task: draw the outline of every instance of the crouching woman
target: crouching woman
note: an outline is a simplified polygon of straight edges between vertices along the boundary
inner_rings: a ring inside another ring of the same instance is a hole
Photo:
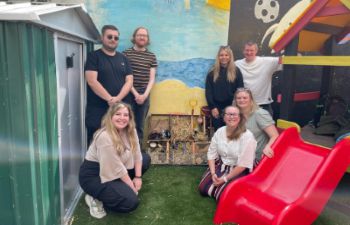
[[[245,126],[245,119],[236,106],[229,106],[224,109],[223,119],[226,125],[226,126],[219,128],[214,135],[211,141],[207,154],[209,167],[206,172],[205,172],[199,185],[199,190],[202,195],[213,197],[218,201],[222,192],[228,183],[240,177],[248,174],[252,170],[255,157],[256,141],[253,135]]]
[[[142,174],[148,169],[150,162],[150,158],[146,153],[141,153],[133,116],[130,106],[124,103],[116,103],[109,108],[102,121],[102,127],[94,135],[93,140],[86,154],[85,159],[80,168],[79,181],[82,188],[86,194],[85,200],[90,209],[90,215],[96,218],[103,218],[106,214],[104,208],[117,212],[130,212],[137,208],[139,203],[138,194],[142,186]]]

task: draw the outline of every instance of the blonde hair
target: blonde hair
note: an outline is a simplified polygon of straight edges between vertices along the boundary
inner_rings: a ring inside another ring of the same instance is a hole
[[[237,101],[236,99],[238,94],[242,92],[244,92],[248,94],[250,98],[251,102],[251,107],[249,113],[249,115],[256,111],[259,107],[255,101],[253,97],[253,95],[250,89],[246,88],[237,88],[237,89],[234,95],[234,101],[233,105],[240,109],[241,108],[237,105]]]
[[[116,150],[119,155],[123,152],[125,151],[125,143],[123,143],[121,136],[119,132],[114,125],[112,121],[112,118],[115,113],[119,110],[123,108],[127,108],[129,113],[129,121],[128,125],[124,128],[126,132],[127,137],[129,138],[130,145],[130,149],[134,154],[135,152],[138,144],[136,130],[135,132],[135,127],[134,116],[130,105],[122,102],[118,102],[111,106],[109,108],[107,112],[104,116],[102,120],[101,127],[101,129],[105,129],[109,135]]]
[[[230,60],[227,66],[227,81],[231,83],[232,83],[235,81],[236,77],[236,67],[234,61],[234,56],[230,46],[220,46],[216,58],[215,63],[211,70],[213,73],[213,80],[215,83],[217,79],[218,79],[220,71],[220,63],[219,56],[222,51],[226,51],[230,57]]]
[[[227,109],[231,107],[234,108],[236,108],[239,112],[240,121],[237,126],[231,134],[227,133],[227,138],[230,140],[235,140],[239,139],[242,134],[246,131],[246,125],[245,127],[246,120],[245,118],[238,107],[236,106],[230,105],[225,108],[223,112],[224,112],[225,115]]]

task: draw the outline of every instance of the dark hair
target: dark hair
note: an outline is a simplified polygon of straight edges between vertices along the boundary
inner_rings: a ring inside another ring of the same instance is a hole
[[[242,134],[246,131],[246,125],[245,127],[246,120],[239,108],[236,106],[230,105],[225,108],[223,112],[225,115],[227,108],[232,107],[238,109],[239,113],[240,121],[237,126],[235,130],[230,134],[227,134],[227,138],[230,140],[237,140],[241,135]]]
[[[119,31],[117,27],[113,25],[104,25],[101,30],[101,32],[102,36],[103,36],[106,30],[114,30],[118,32],[119,35]]]
[[[135,44],[135,39],[137,32],[141,29],[143,29],[147,31],[147,36],[148,40],[147,45],[151,44],[150,43],[150,41],[149,32],[147,28],[141,26],[141,27],[136,28],[133,33],[131,40],[132,43]]]

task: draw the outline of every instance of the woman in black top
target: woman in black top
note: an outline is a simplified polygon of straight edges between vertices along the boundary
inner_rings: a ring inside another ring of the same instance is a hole
[[[215,64],[209,72],[206,79],[205,92],[208,105],[211,111],[212,123],[215,130],[225,125],[224,124],[221,115],[224,108],[232,104],[234,98],[234,94],[237,88],[244,86],[243,82],[243,78],[240,70],[235,66],[234,61],[234,56],[232,51],[229,46],[221,46],[217,54]]]

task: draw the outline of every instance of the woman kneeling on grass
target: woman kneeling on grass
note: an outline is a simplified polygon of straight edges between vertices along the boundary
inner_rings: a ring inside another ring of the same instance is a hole
[[[249,89],[245,88],[238,88],[234,96],[234,104],[239,108],[243,115],[246,120],[246,127],[252,132],[254,136],[257,141],[257,145],[255,161],[255,167],[260,161],[264,154],[269,158],[272,158],[274,155],[273,149],[272,151],[271,146],[279,135],[274,121],[269,112],[259,107],[254,100],[252,93]]]
[[[210,144],[207,155],[209,168],[205,173],[199,185],[199,190],[202,195],[214,197],[219,200],[220,195],[228,183],[240,177],[248,174],[252,170],[254,162],[255,156],[256,142],[253,135],[245,126],[245,119],[236,106],[229,106],[224,109],[223,118],[226,126],[219,128],[214,135]]]
[[[150,162],[150,157],[145,153],[141,153],[132,112],[130,106],[124,103],[116,103],[109,108],[102,121],[102,127],[94,135],[93,140],[86,154],[85,160],[81,166],[79,176],[79,181],[82,188],[86,194],[85,200],[90,209],[90,215],[96,218],[103,218],[106,214],[104,208],[117,212],[130,212],[137,208],[139,201],[137,196],[142,184],[142,174],[148,169]]]

